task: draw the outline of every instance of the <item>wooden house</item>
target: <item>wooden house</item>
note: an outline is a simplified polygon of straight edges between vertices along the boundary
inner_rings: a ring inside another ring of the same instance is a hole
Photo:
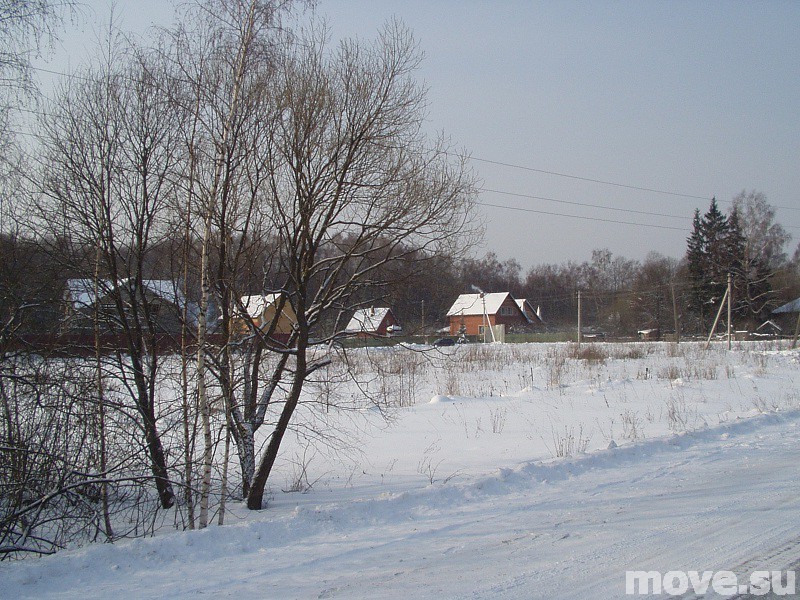
[[[800,297],[777,308],[772,311],[773,319],[778,327],[789,335],[793,334],[797,328],[798,320],[798,313],[800,313]]]
[[[503,325],[508,329],[516,327],[524,327],[530,325],[530,321],[511,294],[506,292],[488,293],[464,294],[459,296],[448,311],[446,316],[449,320],[450,335],[464,334],[472,336],[483,335],[485,326]]]
[[[254,327],[263,331],[271,330],[273,338],[282,342],[287,339],[295,326],[297,321],[296,314],[288,301],[283,301],[279,316],[278,307],[281,302],[281,294],[275,293],[242,296],[240,300],[242,308],[233,318],[232,332],[244,335],[252,332]]]
[[[371,308],[360,309],[356,311],[345,329],[345,334],[354,335],[362,338],[371,337],[386,337],[398,332],[402,329],[398,321],[391,308],[383,308],[369,307]]]
[[[174,333],[180,330],[182,313],[186,306],[185,297],[175,282],[168,280],[143,280],[139,289],[134,279],[123,279],[116,282],[106,279],[69,279],[66,283],[66,289],[64,295],[64,321],[65,329],[73,331],[84,331],[93,330],[96,323],[103,332],[118,332],[121,327],[121,316],[119,310],[121,304],[125,319],[148,318],[152,320],[157,331],[163,333]]]
[[[515,301],[526,318],[530,325],[539,326],[544,324],[543,320],[541,317],[541,311],[538,307],[534,309],[532,304],[526,299],[516,299]]]

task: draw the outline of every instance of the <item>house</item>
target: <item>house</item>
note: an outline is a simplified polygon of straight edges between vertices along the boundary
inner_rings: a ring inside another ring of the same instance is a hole
[[[109,279],[67,279],[64,300],[65,327],[70,330],[92,330],[97,322],[104,331],[118,331],[120,322],[118,300],[122,305],[126,320],[137,316],[149,318],[154,322],[158,331],[162,333],[173,333],[180,330],[183,312],[187,307],[184,295],[175,282],[168,280],[142,280],[142,286],[140,290],[135,289],[137,281],[129,277],[115,282]]]
[[[800,312],[800,297],[777,308],[772,311],[773,314],[796,313]]]
[[[538,306],[534,311],[532,304],[526,299],[515,299],[516,302],[523,314],[528,320],[530,325],[543,325],[544,323],[541,317],[541,311]]]
[[[267,294],[249,295],[240,297],[241,309],[233,318],[232,332],[245,335],[251,332],[253,327],[263,330],[268,330],[272,327],[272,337],[281,341],[286,341],[296,325],[297,317],[290,303],[283,299],[280,315],[275,319],[283,296],[279,293],[271,293]]]
[[[371,337],[386,337],[401,331],[402,329],[398,321],[391,308],[383,308],[369,307],[371,308],[359,309],[356,311],[345,329],[345,333],[358,336],[362,338]]]
[[[778,337],[783,334],[783,330],[777,323],[772,320],[767,320],[758,327],[757,327],[755,332],[753,332],[753,336],[757,338],[764,337]]]
[[[775,317],[774,319],[777,325],[787,332],[794,332],[797,326],[798,313],[800,313],[800,297],[773,310],[772,313]]]
[[[531,322],[515,299],[509,292],[461,294],[447,312],[450,334],[455,335],[462,333],[466,335],[483,335],[485,325],[504,325],[508,328],[529,326]]]

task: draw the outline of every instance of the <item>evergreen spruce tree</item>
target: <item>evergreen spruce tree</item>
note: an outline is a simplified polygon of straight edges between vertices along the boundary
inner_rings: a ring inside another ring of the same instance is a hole
[[[715,199],[712,199],[709,209],[701,219],[698,209],[695,213],[692,232],[687,241],[687,259],[689,275],[692,287],[690,299],[690,308],[701,330],[707,333],[719,308],[727,286],[728,273],[732,274],[733,286],[733,316],[738,325],[751,328],[768,317],[773,295],[770,283],[771,271],[768,264],[753,247],[744,234],[740,211],[735,205],[727,218],[720,210]]]
[[[690,311],[697,316],[702,324],[705,320],[705,299],[707,294],[704,286],[705,282],[705,248],[701,217],[697,208],[694,213],[692,233],[687,240],[687,261],[690,281],[692,286],[690,293]]]
[[[728,233],[726,241],[725,255],[724,259],[732,276],[733,290],[733,313],[737,321],[747,316],[747,304],[746,300],[748,284],[748,276],[745,261],[746,240],[742,232],[739,212],[735,207],[731,210],[728,220]]]
[[[730,230],[728,220],[719,209],[715,198],[712,199],[709,209],[703,217],[699,219],[699,210],[695,214],[693,231],[688,239],[687,258],[692,286],[691,307],[698,318],[701,329],[708,332],[727,286],[727,274],[730,268],[729,239]]]

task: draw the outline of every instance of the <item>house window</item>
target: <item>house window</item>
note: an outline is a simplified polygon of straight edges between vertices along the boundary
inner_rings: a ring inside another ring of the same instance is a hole
[[[511,316],[515,313],[514,312],[513,308],[505,306],[500,307],[500,314],[504,316]]]

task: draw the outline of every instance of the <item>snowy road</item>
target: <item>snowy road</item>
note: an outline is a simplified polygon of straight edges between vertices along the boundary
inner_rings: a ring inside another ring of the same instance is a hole
[[[194,598],[198,597],[267,598],[624,598],[626,570],[731,570],[743,574],[758,568],[783,569],[800,559],[797,524],[800,519],[800,412],[761,416],[672,438],[646,441],[569,460],[529,463],[491,475],[387,492],[382,488],[292,495],[258,516],[232,526],[66,552],[47,559],[0,566],[0,598]]]

